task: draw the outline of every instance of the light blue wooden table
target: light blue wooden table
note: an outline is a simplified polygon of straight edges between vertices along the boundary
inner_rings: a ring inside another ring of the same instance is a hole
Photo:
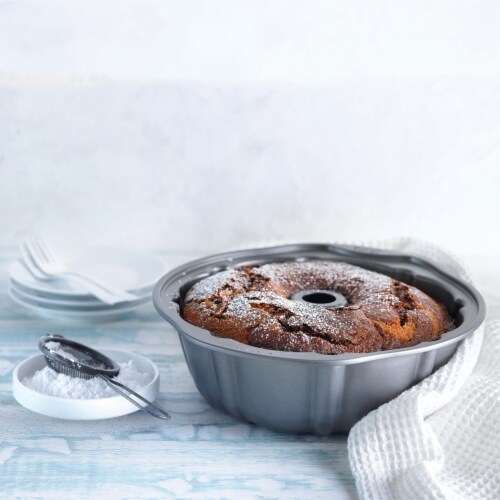
[[[67,498],[102,497],[263,498],[356,498],[354,481],[349,468],[345,438],[284,435],[238,421],[210,407],[197,392],[184,361],[182,351],[175,331],[161,319],[152,306],[121,321],[90,326],[58,322],[40,317],[13,303],[7,295],[7,268],[14,255],[3,252],[0,260],[0,496]],[[25,358],[36,353],[38,337],[48,332],[58,332],[78,341],[99,348],[107,347],[133,351],[147,356],[158,365],[161,373],[160,403],[171,412],[172,418],[166,423],[139,412],[123,417],[101,421],[67,421],[40,416],[22,407],[12,397],[11,382],[13,368]],[[164,258],[169,267],[196,256],[190,255],[171,255]]]

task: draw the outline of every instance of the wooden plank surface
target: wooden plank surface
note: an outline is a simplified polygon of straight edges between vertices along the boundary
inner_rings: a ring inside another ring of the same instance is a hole
[[[356,498],[354,481],[349,468],[345,438],[279,434],[237,420],[210,407],[198,393],[188,371],[175,331],[161,319],[152,306],[121,321],[90,325],[58,322],[38,316],[13,303],[7,295],[7,267],[13,255],[4,254],[0,259],[0,493],[5,496],[58,498],[103,497],[262,498]],[[115,419],[91,422],[54,419],[33,413],[19,405],[12,396],[11,387],[12,370],[23,359],[37,353],[38,338],[47,332],[60,333],[80,342],[100,348],[115,348],[137,352],[150,358],[158,365],[161,374],[160,403],[171,412],[172,419],[165,423],[139,412]],[[164,255],[168,267],[194,257],[185,255]]]

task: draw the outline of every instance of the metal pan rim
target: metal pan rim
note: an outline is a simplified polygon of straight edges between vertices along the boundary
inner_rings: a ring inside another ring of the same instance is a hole
[[[233,251],[212,255],[192,261],[177,267],[162,277],[155,286],[153,292],[153,303],[160,315],[174,327],[178,333],[190,341],[203,346],[211,350],[225,352],[237,356],[267,358],[286,362],[317,363],[331,366],[363,363],[388,358],[412,355],[427,352],[459,342],[479,328],[484,321],[486,313],[485,302],[481,295],[473,286],[457,277],[450,274],[423,258],[407,254],[373,248],[321,243],[309,243],[305,244],[283,245],[263,248]],[[245,262],[291,260],[294,253],[312,253],[322,252],[337,257],[345,257],[381,263],[405,262],[421,267],[449,286],[461,290],[468,296],[475,307],[476,313],[474,317],[467,317],[461,325],[434,341],[424,342],[411,347],[365,353],[330,355],[307,352],[293,352],[270,350],[242,344],[234,340],[214,336],[209,331],[190,324],[181,317],[178,304],[173,301],[179,294],[179,289],[192,274],[208,267],[221,268],[235,266]]]

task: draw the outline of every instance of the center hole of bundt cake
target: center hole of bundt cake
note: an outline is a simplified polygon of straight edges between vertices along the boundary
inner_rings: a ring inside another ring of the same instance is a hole
[[[301,301],[321,306],[327,308],[339,308],[347,305],[347,299],[342,294],[335,291],[323,290],[316,290],[303,290],[294,294],[290,297],[292,300]]]
[[[308,293],[302,296],[302,300],[312,303],[319,304],[325,304],[330,303],[336,301],[336,297],[330,293],[324,292],[311,292],[313,293]]]

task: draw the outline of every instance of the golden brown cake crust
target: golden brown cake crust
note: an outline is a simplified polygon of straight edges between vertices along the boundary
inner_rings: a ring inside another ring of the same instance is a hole
[[[452,329],[452,323],[445,308],[421,291],[387,276],[345,263],[326,261],[310,261],[269,264],[232,269],[215,274],[196,283],[187,293],[182,304],[183,318],[190,323],[208,330],[216,336],[230,338],[252,346],[285,351],[316,352],[324,354],[358,353],[406,347],[425,341],[437,339],[441,334]],[[346,297],[348,304],[344,307],[327,309],[319,305],[290,299],[292,295],[300,291],[314,289],[338,291]]]

